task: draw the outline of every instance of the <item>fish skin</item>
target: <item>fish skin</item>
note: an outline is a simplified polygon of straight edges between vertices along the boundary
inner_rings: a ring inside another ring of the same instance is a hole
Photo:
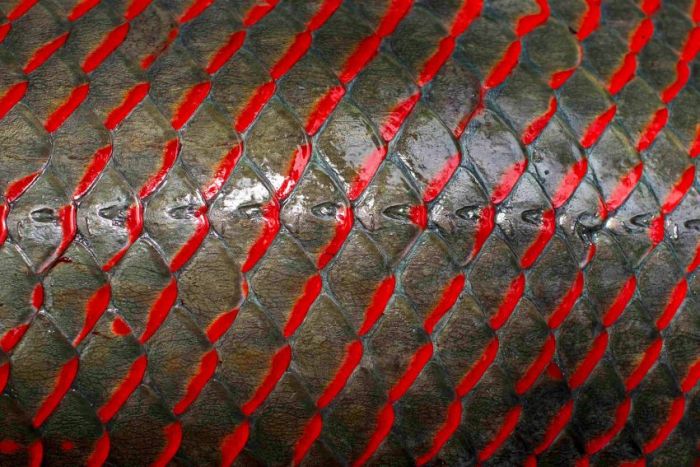
[[[18,1],[0,4],[0,465],[440,465],[691,465],[697,462],[700,331],[700,135],[698,66],[700,2],[561,0],[328,0]]]

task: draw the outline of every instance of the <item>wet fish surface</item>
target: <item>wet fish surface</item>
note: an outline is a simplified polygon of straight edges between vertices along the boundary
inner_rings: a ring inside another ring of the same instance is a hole
[[[201,465],[557,465],[697,466],[700,458],[700,78],[700,0],[0,0],[0,465],[178,466]]]

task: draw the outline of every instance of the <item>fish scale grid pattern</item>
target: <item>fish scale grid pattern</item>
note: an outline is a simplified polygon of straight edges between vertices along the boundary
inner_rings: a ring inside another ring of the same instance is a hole
[[[700,1],[687,0],[0,0],[0,465],[636,465],[698,465],[700,444],[700,174],[700,86],[697,55],[700,50]]]

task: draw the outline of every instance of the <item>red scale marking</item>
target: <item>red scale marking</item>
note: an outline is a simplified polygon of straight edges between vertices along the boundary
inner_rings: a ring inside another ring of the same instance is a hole
[[[173,278],[165,288],[161,292],[149,310],[145,328],[139,340],[142,343],[147,342],[163,323],[169,312],[174,305],[178,294],[177,281]]]
[[[44,289],[42,283],[37,283],[34,287],[31,296],[31,303],[33,308],[38,311],[44,303]]]
[[[659,337],[648,347],[642,359],[632,373],[628,377],[625,382],[625,388],[628,393],[638,386],[639,384],[659,358],[663,343],[662,339]]]
[[[549,334],[537,358],[532,363],[525,373],[516,384],[515,388],[517,395],[522,395],[529,390],[552,360],[555,350],[556,343],[553,335]]]
[[[523,133],[521,140],[524,145],[529,145],[537,139],[543,130],[544,130],[551,119],[556,112],[557,108],[557,100],[553,95],[549,102],[548,110],[542,115],[533,120]]]
[[[24,96],[28,87],[28,81],[24,81],[13,85],[6,91],[4,95],[0,96],[0,120],[2,120],[5,116]]]
[[[180,130],[194,114],[199,107],[208,95],[212,87],[211,82],[207,81],[206,82],[198,83],[188,90],[177,109],[175,111],[171,121],[172,127],[176,130]]]
[[[10,364],[8,363],[4,363],[6,364],[0,365],[0,392],[1,394],[4,390],[8,381],[10,372]],[[2,452],[1,446],[0,448],[0,452]]]
[[[76,21],[87,13],[100,3],[100,0],[80,0],[76,2],[76,3],[70,13],[68,14],[67,19],[72,22]]]
[[[57,376],[54,388],[50,394],[45,398],[35,414],[31,424],[35,428],[39,428],[44,422],[54,411],[62,399],[69,389],[77,373],[79,364],[79,357],[75,356],[62,367]]]
[[[660,447],[666,440],[681,420],[683,416],[685,408],[685,400],[684,396],[679,396],[673,401],[668,418],[665,423],[651,440],[644,444],[643,448],[643,452],[648,455]]]
[[[563,84],[567,82],[569,78],[573,75],[578,67],[578,65],[570,69],[563,70],[553,73],[550,79],[549,83],[550,87],[554,90],[559,89]]]
[[[196,373],[189,382],[187,386],[186,392],[182,399],[174,406],[173,413],[178,416],[185,412],[190,405],[194,402],[213,375],[218,364],[219,358],[218,354],[214,348],[203,355]]]
[[[502,174],[501,179],[492,189],[491,200],[492,204],[499,204],[505,200],[508,196],[519,180],[521,176],[526,170],[528,163],[527,159],[517,162],[510,167]]]
[[[164,148],[162,165],[158,172],[149,178],[140,189],[139,196],[142,200],[152,194],[163,181],[167,174],[174,164],[180,149],[180,143],[178,139],[174,138],[166,143]]]
[[[540,230],[536,238],[523,255],[520,264],[522,269],[529,269],[535,262],[546,246],[554,235],[556,229],[555,214],[554,210],[551,209],[543,212],[541,221]]]
[[[111,325],[111,329],[114,335],[119,336],[125,336],[131,333],[131,330],[129,326],[121,317],[117,316],[113,321]]]
[[[384,145],[373,151],[366,157],[358,171],[358,173],[348,189],[348,198],[353,201],[360,197],[385,158],[387,153],[387,147]]]
[[[380,129],[380,133],[385,142],[389,142],[395,137],[403,123],[411,112],[421,96],[420,92],[417,92],[397,105],[390,111],[389,115],[383,124]]]
[[[276,91],[276,85],[274,81],[269,81],[256,89],[244,108],[235,120],[235,129],[240,133],[244,133],[257,117],[264,106]]]
[[[590,123],[580,141],[580,144],[587,149],[591,147],[596,143],[616,114],[617,108],[614,104],[611,107],[599,115]]]
[[[250,421],[245,420],[230,434],[223,438],[220,446],[222,467],[227,467],[231,466],[245,446],[250,434]]]
[[[41,439],[38,439],[31,443],[27,448],[28,459],[26,464],[30,467],[41,467],[43,456],[43,447]],[[7,439],[2,439],[0,442],[0,454],[12,455],[20,451],[23,447],[22,445],[13,440]]]
[[[666,215],[670,214],[682,200],[686,193],[689,191],[693,184],[695,178],[696,170],[694,165],[690,165],[684,172],[681,177],[668,194],[661,208],[661,214]]]
[[[99,319],[108,308],[111,297],[111,288],[109,284],[105,284],[94,293],[87,302],[85,308],[85,319],[83,327],[80,332],[73,341],[73,346],[78,346],[90,332],[94,327]]]
[[[303,321],[313,303],[320,294],[322,287],[322,278],[317,274],[308,279],[304,287],[302,294],[295,303],[284,329],[283,334],[286,339],[292,336]]]
[[[700,267],[700,243],[697,247],[694,259],[692,260],[687,269],[688,274],[689,273],[693,272],[696,268]]]
[[[581,24],[577,34],[577,38],[579,42],[583,42],[588,36],[598,28],[601,17],[601,0],[586,0],[587,8],[586,12],[581,22]]]
[[[581,386],[586,380],[603,356],[607,348],[609,337],[607,331],[603,330],[595,339],[589,351],[580,363],[569,380],[569,387],[573,390]]]
[[[0,338],[0,348],[3,352],[8,353],[13,349],[14,349],[26,332],[29,326],[29,323],[24,323],[6,331]]]
[[[20,179],[14,181],[9,184],[5,192],[5,196],[6,202],[11,203],[21,196],[32,183],[37,179],[40,174],[41,173],[37,171],[26,176]]]
[[[509,45],[500,61],[491,69],[484,83],[484,88],[488,90],[496,87],[503,83],[516,67],[518,63],[522,47],[521,41],[517,39]]]
[[[214,74],[230,60],[240,48],[243,44],[246,36],[246,31],[236,31],[230,36],[228,41],[216,52],[210,61],[206,69],[207,74]]]
[[[11,29],[11,23],[7,22],[9,23],[0,24],[0,43],[2,43],[7,36]]]
[[[427,452],[416,458],[416,464],[420,466],[424,465],[437,455],[445,444],[450,438],[461,422],[462,416],[462,404],[460,400],[456,398],[449,406],[447,410],[447,416],[444,424],[436,434],[433,440],[433,444]]]
[[[664,226],[664,222],[665,220],[663,215],[659,215],[650,222],[648,235],[652,243],[652,248],[655,248],[664,238],[665,233]]]
[[[459,165],[461,158],[459,151],[451,156],[438,174],[431,180],[429,182],[425,190],[423,197],[423,201],[427,203],[435,199],[442,191]]]
[[[45,129],[50,133],[52,133],[62,126],[62,125],[72,114],[88,96],[89,90],[89,83],[85,83],[78,86],[72,90],[66,101],[62,104],[49,116],[44,124]]]
[[[126,20],[131,21],[142,13],[150,4],[153,0],[131,0],[125,12],[124,17]]]
[[[409,210],[408,217],[411,221],[413,223],[422,230],[426,229],[428,221],[427,214],[427,207],[423,204],[418,205],[410,206]]]
[[[125,222],[125,226],[128,232],[128,239],[127,244],[103,265],[102,269],[106,272],[112,269],[125,255],[130,247],[140,236],[143,229],[143,205],[137,202],[128,209]]]
[[[31,443],[27,448],[28,452],[28,467],[41,467],[43,458],[43,445],[41,439],[37,439],[37,440]]]
[[[524,274],[520,273],[511,283],[495,315],[490,320],[491,329],[498,330],[506,323],[518,304],[524,292],[526,280]]]
[[[0,246],[1,248],[7,238],[8,233],[7,228],[6,219],[9,212],[9,205],[4,201],[0,206]]]
[[[77,210],[75,204],[69,204],[59,209],[58,214],[58,222],[61,228],[62,234],[62,238],[60,244],[47,260],[39,267],[39,273],[43,273],[49,269],[61,256],[68,248],[74,239],[77,232],[77,222],[76,218]]]
[[[264,401],[276,386],[278,382],[286,371],[291,361],[291,347],[287,344],[278,351],[273,357],[270,365],[270,369],[268,373],[261,384],[256,390],[254,394],[241,408],[242,413],[248,417],[253,414]]]
[[[167,50],[177,37],[179,33],[179,28],[175,27],[176,28],[171,29],[166,39],[160,46],[157,51],[147,56],[142,60],[140,65],[143,70],[148,70],[158,57]]]
[[[444,316],[454,305],[458,299],[465,285],[465,278],[464,274],[459,274],[450,282],[442,292],[440,300],[425,319],[423,326],[427,334],[432,334],[436,326]]]
[[[661,315],[656,322],[656,326],[659,331],[664,330],[670,323],[676,314],[686,297],[688,290],[688,281],[684,278],[679,281],[679,282],[674,288],[671,293],[669,301]]]
[[[548,326],[552,329],[558,328],[564,321],[583,292],[584,278],[582,271],[578,271],[576,279],[569,290],[550,317],[548,321]]]
[[[588,165],[587,159],[583,158],[575,163],[567,172],[560,183],[552,197],[552,204],[555,209],[564,205],[574,193],[587,173]]]
[[[15,21],[25,14],[36,4],[38,0],[22,0],[17,3],[14,9],[10,11],[7,15],[7,19],[11,21]]]
[[[693,389],[700,379],[700,359],[696,359],[695,363],[692,364],[688,370],[688,372],[683,380],[681,384],[681,389],[685,394],[689,393]]]
[[[297,61],[303,57],[311,46],[312,38],[311,33],[307,30],[300,33],[296,36],[294,41],[285,53],[274,65],[270,71],[270,75],[274,81],[279,79],[291,69]]]
[[[105,431],[95,444],[93,450],[89,456],[86,461],[86,467],[100,467],[104,465],[108,457],[110,449],[110,439],[108,433]]]
[[[112,110],[104,122],[105,127],[110,130],[114,130],[148,94],[151,85],[147,82],[136,85],[128,91],[120,105]]]
[[[545,433],[543,441],[535,448],[535,454],[539,455],[548,449],[556,439],[561,431],[567,426],[572,415],[574,402],[570,399],[558,412],[554,417],[547,429]]]
[[[602,323],[604,327],[609,327],[615,323],[621,315],[633,297],[637,284],[636,278],[633,274],[619,290],[618,294],[613,302],[603,316]]]
[[[305,129],[308,135],[312,136],[318,132],[318,131],[339,103],[345,94],[345,88],[340,84],[329,89],[326,94],[319,99],[314,106],[305,124]]]
[[[129,23],[123,23],[112,30],[96,48],[87,55],[81,66],[83,71],[86,73],[90,73],[100,66],[109,55],[110,55],[123,43],[127,36],[129,31]]]
[[[195,211],[194,215],[195,223],[195,230],[192,235],[178,251],[171,260],[170,267],[171,272],[175,272],[181,269],[195,253],[209,232],[209,220],[206,214],[207,212],[207,206],[203,205]]]
[[[244,26],[249,27],[253,25],[259,21],[271,11],[277,4],[279,0],[261,0],[254,5],[246,14],[243,20]]]
[[[507,439],[513,432],[520,418],[522,411],[522,406],[518,405],[514,407],[505,415],[503,423],[500,429],[492,441],[489,442],[477,455],[479,462],[484,462],[494,455]]]
[[[376,451],[389,433],[394,422],[395,416],[392,404],[387,404],[380,412],[377,418],[375,430],[368,443],[365,450],[352,464],[353,467],[359,467],[367,463],[367,462]]]
[[[479,253],[493,230],[495,226],[495,207],[490,204],[483,207],[481,210],[477,226],[473,248],[470,256],[470,260],[473,260]]]
[[[111,144],[97,150],[93,156],[92,160],[89,162],[81,179],[78,183],[73,193],[73,199],[76,200],[84,196],[93,185],[111,158],[113,149]]]
[[[660,108],[654,115],[651,120],[641,134],[637,143],[637,151],[641,152],[649,148],[653,143],[658,135],[665,126],[668,120],[669,114],[667,108]]]
[[[194,19],[200,15],[210,6],[214,3],[214,0],[194,0],[185,12],[178,18],[178,22],[182,24],[190,21]]]
[[[518,37],[522,37],[528,34],[538,27],[546,23],[550,15],[550,9],[547,0],[536,0],[540,11],[537,13],[525,16],[518,20],[515,31]]]
[[[165,441],[165,445],[159,456],[151,465],[151,467],[166,467],[178,451],[182,438],[182,429],[180,421],[175,421],[165,427],[163,431]]]
[[[321,433],[323,426],[321,415],[317,413],[312,418],[306,426],[301,438],[296,442],[292,462],[293,466],[299,466],[302,462],[313,444]]]
[[[336,219],[338,223],[336,227],[334,236],[319,257],[317,265],[318,269],[323,269],[335,256],[341,248],[348,236],[352,228],[354,221],[353,209],[349,206],[342,206],[337,210]]]
[[[104,425],[112,419],[142,381],[147,367],[147,359],[146,355],[140,355],[134,362],[122,382],[115,388],[110,397],[96,412],[98,417]]]
[[[375,291],[369,305],[365,311],[364,320],[358,333],[359,336],[364,336],[371,330],[376,322],[380,318],[394,293],[396,281],[394,276],[390,276],[381,282]]]
[[[644,166],[642,162],[640,162],[625,175],[614,189],[605,203],[605,209],[608,213],[614,211],[620,207],[634,189],[641,178]]]
[[[239,310],[235,309],[220,315],[206,328],[206,334],[209,341],[213,343],[220,339],[232,325],[236,318]]]
[[[67,32],[48,42],[35,51],[33,55],[29,59],[23,68],[23,72],[28,75],[45,63],[53,54],[65,44],[70,34]]]
[[[2,439],[0,442],[0,454],[12,455],[18,452],[22,449],[22,445],[13,440],[7,439]]]
[[[276,198],[272,198],[262,209],[262,215],[264,224],[261,233],[249,250],[246,260],[242,267],[242,272],[245,273],[252,269],[258,261],[262,258],[273,241],[280,227],[279,215],[280,209],[280,205]]]
[[[355,340],[348,347],[346,355],[344,360],[333,379],[326,388],[323,393],[319,398],[316,405],[320,409],[326,407],[337,395],[342,389],[362,358],[363,350],[362,344],[360,340]]]
[[[65,452],[70,451],[76,448],[76,446],[74,442],[70,440],[63,440],[60,444],[60,448]]]
[[[307,143],[298,146],[295,150],[288,168],[288,173],[278,190],[277,189],[276,196],[281,200],[286,199],[293,190],[301,176],[311,156],[312,151],[312,147],[311,143]]]
[[[586,451],[589,456],[603,449],[610,441],[616,437],[625,425],[631,409],[631,400],[628,396],[621,405],[617,408],[615,416],[615,421],[612,427],[607,432],[591,440],[586,443]]]
[[[340,81],[344,84],[350,83],[367,65],[376,55],[381,42],[381,38],[375,35],[371,35],[361,41],[353,53],[346,62],[339,76]]]
[[[417,81],[418,85],[422,87],[431,81],[449,58],[454,50],[455,44],[455,37],[451,36],[447,36],[441,40],[435,53],[427,60],[419,74]]]

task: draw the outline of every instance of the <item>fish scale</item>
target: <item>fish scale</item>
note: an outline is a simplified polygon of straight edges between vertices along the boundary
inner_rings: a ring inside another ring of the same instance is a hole
[[[0,465],[580,465],[693,465],[698,462],[700,262],[699,87],[700,1],[562,0],[4,0],[0,8]]]

